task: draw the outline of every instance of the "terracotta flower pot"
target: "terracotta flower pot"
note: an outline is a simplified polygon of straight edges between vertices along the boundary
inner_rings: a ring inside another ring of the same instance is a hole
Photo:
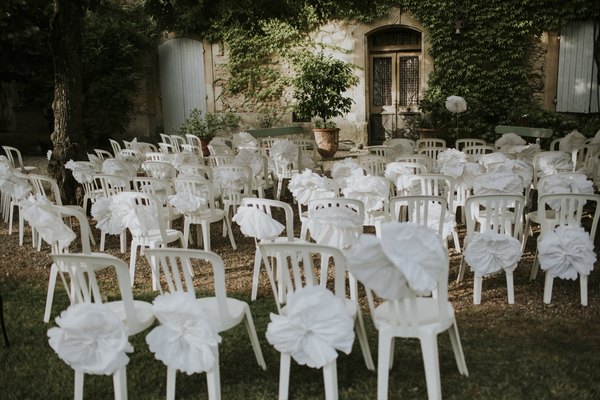
[[[317,150],[320,155],[324,158],[332,158],[338,150],[339,140],[339,128],[332,129],[313,129],[317,146]]]
[[[208,138],[200,138],[201,145],[203,156],[207,156],[210,155],[209,148],[208,150],[208,145],[212,139],[212,137]]]

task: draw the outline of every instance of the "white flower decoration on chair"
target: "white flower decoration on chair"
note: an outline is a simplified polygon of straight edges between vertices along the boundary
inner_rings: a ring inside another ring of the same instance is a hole
[[[306,365],[312,368],[320,368],[338,358],[337,350],[350,354],[354,340],[354,323],[348,312],[343,300],[335,296],[332,292],[321,286],[307,286],[287,295],[288,301],[285,310],[287,315],[278,315],[271,313],[271,321],[268,325],[266,335],[268,342],[274,346],[279,352],[288,353],[301,365]]]
[[[554,152],[550,152],[545,154],[540,155],[537,160],[537,165],[533,166],[539,170],[538,177],[542,177],[547,175],[551,175],[562,172],[569,172],[573,171],[573,164],[572,160],[571,155],[566,153],[560,152],[556,153]]]
[[[357,213],[346,207],[330,207],[317,209],[310,213],[307,223],[307,228],[312,238],[319,244],[344,249],[354,241],[362,230],[363,221]]]
[[[59,357],[75,370],[86,374],[111,375],[128,364],[129,359],[125,352],[133,352],[133,348],[128,341],[128,336],[122,321],[104,305],[93,303],[80,303],[69,307],[55,320],[58,326],[48,330],[49,344]]]
[[[414,168],[408,167],[396,162],[393,162],[386,165],[385,175],[384,176],[391,181],[395,182],[396,187],[399,193],[405,190],[409,190],[409,184],[408,177],[415,175]]]
[[[102,170],[103,162],[97,155],[91,154],[88,153],[87,155],[89,160],[92,164],[92,168],[97,172],[101,172]]]
[[[235,147],[239,149],[243,148],[254,147],[258,147],[259,143],[257,139],[253,137],[250,133],[244,131],[233,135],[233,143]]]
[[[564,279],[570,279],[575,280],[579,274],[588,276],[593,269],[597,258],[594,250],[594,246],[590,239],[588,234],[583,228],[568,226],[559,226],[554,232],[550,231],[544,233],[538,244],[538,255],[541,267],[551,275]]]
[[[220,170],[215,171],[213,181],[215,184],[215,186],[219,186],[221,190],[226,189],[237,191],[242,191],[248,178],[245,174],[240,171],[226,170]]]
[[[31,193],[32,187],[28,181],[20,178],[16,176],[7,170],[3,171],[5,172],[0,176],[0,190],[4,193],[14,197],[19,200],[23,199]]]
[[[472,271],[481,276],[486,277],[500,272],[506,270],[510,271],[515,269],[522,255],[520,241],[508,235],[495,233],[491,230],[488,230],[483,233],[475,232],[473,238],[469,243],[464,252],[465,261],[470,265]]]
[[[531,166],[524,161],[520,160],[508,160],[500,164],[492,166],[492,172],[511,173],[516,174],[520,176],[522,180],[524,189],[531,184],[533,176],[533,170]]]
[[[141,166],[142,162],[146,160],[144,156],[144,160],[142,160],[134,155],[130,154],[128,154],[118,153],[115,157],[115,159],[123,162],[127,164],[128,164],[132,171],[135,171],[135,175],[133,176],[137,175],[137,172]]]
[[[388,300],[400,299],[406,295],[406,284],[414,291],[419,294],[427,294],[436,289],[437,283],[442,277],[447,260],[447,252],[442,241],[436,233],[427,227],[413,223],[386,222],[382,224],[382,238],[379,239],[372,235],[362,235],[360,239],[353,243],[347,254],[347,260],[349,271],[367,287],[375,291],[378,296]]]
[[[93,168],[89,164],[81,162],[76,162],[71,160],[65,164],[64,167],[71,170],[74,178],[80,184],[92,182],[95,172]]]
[[[530,144],[528,145],[518,146],[514,146],[508,147],[505,151],[506,154],[515,156],[517,160],[520,160],[524,162],[529,165],[533,165],[533,158],[536,154],[541,152],[540,145],[536,144]]]
[[[179,192],[174,195],[170,195],[168,198],[169,200],[169,204],[174,207],[179,213],[183,214],[192,215],[196,215],[200,214],[207,209],[208,201],[204,198],[188,192]]]
[[[446,101],[445,105],[448,110],[454,113],[461,113],[467,110],[467,104],[463,97],[457,96],[451,96],[446,99]]]
[[[475,195],[485,195],[508,194],[523,194],[523,186],[521,178],[518,175],[510,173],[492,173],[484,176],[474,183],[473,188]]]
[[[144,205],[136,204],[135,199],[136,193],[123,192],[111,197],[113,204],[109,207],[115,218],[120,219],[131,232],[136,235],[145,235],[150,231],[159,228],[158,216],[156,212],[156,208],[148,205]]]
[[[306,169],[300,174],[294,175],[289,181],[288,188],[299,203],[303,204],[307,204],[310,200],[335,197],[335,193],[332,191],[325,178],[315,173],[308,169]]]
[[[487,169],[489,165],[493,163],[504,162],[510,159],[504,154],[499,152],[495,152],[495,153],[484,154],[479,158],[478,163],[482,165],[483,167]]]
[[[22,207],[23,217],[40,235],[43,240],[50,244],[58,243],[59,247],[63,248],[67,247],[76,237],[75,233],[63,222],[62,218],[51,212],[44,209],[38,206],[46,204],[47,205],[53,204],[44,197],[30,195],[28,199],[22,202]]]
[[[182,151],[182,152],[175,154],[174,161],[173,159],[173,164],[177,169],[180,165],[184,164],[201,165],[200,160],[198,155],[190,151]]]
[[[115,235],[123,232],[126,228],[124,222],[113,213],[111,209],[113,202],[112,197],[98,198],[92,206],[91,212],[92,216],[97,222],[97,228],[109,234]]]
[[[481,174],[485,173],[485,169],[481,164],[477,163],[469,163],[464,163],[462,173],[459,177],[458,176],[455,180],[456,185],[466,189],[470,189],[473,188],[475,176]]]
[[[354,170],[351,177],[346,179],[346,187],[342,190],[344,197],[351,199],[359,200],[364,203],[366,212],[378,210],[382,208],[389,195],[389,190],[386,183],[387,178],[368,175],[366,176],[362,176],[363,170]]]
[[[464,152],[451,148],[439,153],[437,157],[437,165],[442,169],[449,161],[454,160],[458,161],[463,163],[468,161],[468,156]]]
[[[574,130],[559,141],[559,150],[571,154],[574,149],[585,145],[586,137],[582,134],[575,130]]]
[[[261,240],[272,240],[278,237],[285,228],[285,226],[272,218],[272,217],[261,210],[255,207],[239,206],[236,213],[231,220],[239,224],[242,234]]]
[[[439,224],[441,213],[442,208],[441,204],[437,203],[433,203],[428,205],[428,215],[427,226],[437,232],[439,228]],[[445,238],[451,235],[454,230],[456,226],[456,221],[454,213],[453,213],[447,209],[444,215],[442,238]],[[421,204],[419,216],[424,219],[425,206]],[[413,210],[413,220],[417,220],[417,210]]]
[[[236,156],[234,160],[234,164],[237,164],[249,166],[252,170],[254,176],[256,176],[263,171],[263,160],[261,155],[254,150],[246,149],[242,149]]]
[[[280,139],[274,141],[269,151],[269,155],[276,163],[282,167],[286,167],[298,161],[299,147],[291,141],[287,139]]]
[[[110,175],[116,175],[130,179],[136,176],[138,170],[134,166],[123,161],[116,159],[108,159],[103,161],[102,168],[102,173]]]
[[[192,293],[175,292],[157,296],[154,301],[153,311],[156,317],[162,324],[155,328],[145,337],[151,352],[155,353],[155,357],[166,365],[190,375],[196,373],[206,372],[212,369],[216,360],[214,352],[218,351],[218,345],[222,338],[218,335],[219,329],[217,320],[206,310],[202,306]]]
[[[51,160],[52,154],[53,153],[52,150],[48,150],[46,156],[48,160]]]
[[[578,193],[593,194],[593,183],[591,180],[587,180],[586,176],[581,175],[577,175],[570,177],[559,175],[553,175],[545,182],[543,190],[544,195],[545,194]],[[561,200],[556,199],[554,200],[550,200],[547,204],[554,210],[558,211],[561,207]],[[567,200],[567,208],[569,203]]]
[[[500,152],[504,153],[507,148],[514,146],[523,146],[527,144],[525,140],[517,134],[513,133],[504,133],[500,138],[495,141],[495,146],[500,149]]]
[[[340,161],[335,162],[332,167],[331,173],[331,177],[337,182],[340,188],[345,187],[345,180],[351,176],[353,171],[359,169],[362,171],[362,175],[364,175],[364,168],[353,158],[347,158]]]

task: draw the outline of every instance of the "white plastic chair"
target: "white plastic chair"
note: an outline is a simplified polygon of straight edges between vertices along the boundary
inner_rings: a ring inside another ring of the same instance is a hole
[[[212,167],[206,165],[192,164],[180,164],[177,169],[178,173],[178,177],[184,177],[182,175],[186,175],[185,177],[192,177],[194,176],[203,178],[212,181],[214,176],[213,174]]]
[[[443,196],[447,202],[447,206],[446,213],[453,209],[455,182],[453,178],[449,176],[437,174],[419,174],[421,175],[409,176],[408,178],[409,188],[413,187],[413,182],[419,182],[420,192],[421,195],[436,196]],[[456,228],[454,228],[452,232],[456,252],[460,253],[461,249]]]
[[[69,273],[73,287],[73,303],[102,303],[102,298],[96,278],[95,272],[114,267],[118,281],[121,295],[121,301],[112,301],[104,304],[122,320],[129,337],[150,327],[155,320],[152,309],[152,304],[142,301],[133,300],[133,298],[127,265],[122,260],[107,254],[52,254],[51,257],[54,262],[63,266]],[[124,367],[112,375],[116,400],[127,400],[126,368]],[[75,400],[83,400],[84,374],[80,372],[75,372]]]
[[[415,144],[415,148],[418,153],[419,148],[428,147],[441,147],[445,148],[446,146],[446,141],[442,139],[434,138],[423,138],[425,139],[420,139],[416,140]]]
[[[223,164],[213,168],[213,173],[215,177],[222,172],[232,172],[242,174],[245,178],[244,186],[241,191],[235,190],[221,185],[221,197],[223,208],[225,211],[225,217],[230,223],[226,225],[230,230],[231,226],[231,218],[237,211],[237,207],[241,205],[242,199],[249,197],[254,197],[253,193],[253,174],[252,170],[249,166],[232,164]]]
[[[189,292],[195,295],[194,286],[191,273],[193,260],[207,261],[211,264],[214,276],[214,285],[215,297],[200,298],[201,305],[219,322],[219,333],[228,330],[236,326],[243,321],[246,327],[258,364],[263,370],[267,369],[253,321],[251,312],[247,302],[227,297],[225,281],[225,269],[221,257],[215,253],[207,251],[184,249],[154,249],[146,251],[146,256],[151,264],[154,274],[165,279],[169,293],[182,292]],[[210,400],[220,399],[220,379],[218,355],[217,350],[215,365],[212,370],[207,373],[207,381]],[[175,400],[175,386],[176,370],[168,366],[167,373],[167,400]],[[163,289],[160,285],[160,293],[163,294]]]
[[[293,211],[290,205],[282,201],[259,198],[246,198],[242,200],[241,206],[254,207],[272,216],[274,210],[284,213],[285,236],[281,236],[273,240],[255,240],[256,249],[255,254],[255,260],[253,274],[251,300],[254,301],[257,297],[260,271],[263,259],[259,245],[261,243],[279,243],[283,242],[294,243],[306,242],[301,239],[294,237],[293,216]],[[267,257],[276,257],[278,267],[282,265],[281,254],[268,254]],[[269,275],[271,266],[270,264],[265,264],[268,273]],[[283,286],[283,281],[279,283]],[[281,276],[280,272],[277,276]]]
[[[163,134],[165,133],[161,133],[159,134],[162,142],[171,145],[173,145],[172,137],[169,135]]]
[[[202,146],[202,144],[200,139],[198,136],[191,134],[187,134],[185,135],[187,142],[187,144],[197,146],[201,148]]]
[[[96,182],[96,186],[102,191],[104,197],[109,197],[125,191],[130,191],[130,181],[126,178],[120,176],[112,175],[98,174],[94,176],[94,182]],[[120,235],[120,249],[121,253],[125,252],[127,247],[126,240],[126,229]],[[101,229],[101,237],[99,250],[103,253],[105,245],[106,232]]]
[[[430,156],[424,155],[412,155],[408,156],[400,156],[396,157],[394,161],[397,162],[408,162],[421,164],[425,166],[427,170],[427,171],[431,171],[431,169],[433,166],[433,161]]]
[[[226,155],[235,156],[235,150],[234,150],[230,147],[226,145],[213,144],[209,144],[208,147],[211,156],[220,155]]]
[[[178,135],[174,134],[176,135],[171,135],[173,145],[177,151],[178,152],[182,151],[181,150],[181,145],[187,143],[185,139],[182,136]]]
[[[415,150],[416,145],[415,141],[411,139],[401,138],[388,139],[388,140],[384,142],[384,145],[395,149],[398,151],[398,148],[405,149],[404,151],[409,154],[413,154]]]
[[[553,231],[560,226],[567,226],[582,227],[581,223],[584,205],[588,207],[592,206],[594,210],[592,214],[592,222],[588,232],[590,241],[593,245],[600,215],[598,208],[600,205],[600,195],[571,193],[569,194],[548,194],[540,196],[539,205],[540,209],[545,209],[546,204],[552,201],[560,201],[560,209],[553,220],[547,220],[544,213],[540,213],[541,238],[544,233],[549,231]],[[551,303],[554,276],[546,271],[544,291],[544,303],[549,304]],[[581,303],[584,307],[588,305],[588,289],[587,281],[588,276],[583,274],[579,274],[581,297]],[[539,265],[539,260],[536,255],[532,272],[532,278],[535,279]]]
[[[176,192],[188,192],[207,200],[207,209],[198,214],[184,214],[184,222],[183,247],[187,249],[190,237],[190,225],[194,224],[202,226],[197,228],[198,244],[202,236],[205,251],[211,251],[210,236],[210,224],[218,221],[225,220],[227,233],[229,234],[230,241],[233,249],[237,249],[236,243],[232,233],[230,220],[225,217],[225,211],[216,207],[215,202],[214,188],[212,182],[201,178],[176,178],[173,180]]]
[[[188,151],[193,153],[199,156],[201,156],[202,163],[204,163],[202,148],[198,146],[189,144],[183,144],[180,146],[182,151]]]
[[[432,161],[433,168],[437,166],[437,160],[439,153],[446,151],[447,149],[446,147],[432,146],[430,147],[423,147],[417,148],[417,154],[420,155],[427,155]]]
[[[144,251],[145,247],[156,248],[160,246],[164,247],[168,244],[179,240],[181,247],[184,247],[183,234],[179,231],[172,229],[167,229],[162,209],[162,203],[159,198],[151,194],[139,193],[131,193],[130,196],[136,207],[152,207],[152,213],[156,213],[157,217],[158,226],[145,232],[139,232],[129,229],[132,236],[130,259],[130,266],[131,284],[133,285],[134,281],[137,252],[137,248],[140,247],[140,255],[144,256]],[[158,286],[158,278],[153,274],[152,279],[153,290],[157,290]],[[144,213],[138,213],[137,218],[144,218]],[[146,221],[141,221],[145,224]]]
[[[146,153],[146,160],[149,161],[154,161],[169,162],[170,158],[167,154],[159,152],[149,152],[151,153]]]
[[[175,154],[179,152],[178,150],[179,150],[178,146],[171,144],[166,143],[162,142],[164,143],[158,143],[159,149],[161,153],[168,155]]]
[[[41,205],[42,208],[61,217],[66,215],[77,218],[80,228],[80,237],[82,245],[82,254],[91,254],[91,250],[89,241],[90,229],[87,218],[80,213],[70,208],[64,206],[48,205]],[[72,294],[65,279],[64,274],[69,272],[61,264],[53,263],[51,266],[47,296],[43,320],[48,324],[50,317],[54,292],[58,275],[60,275],[68,295],[71,300]],[[59,243],[50,243],[52,250],[52,254],[70,253],[68,248],[60,248]]]
[[[447,199],[441,196],[421,195],[423,196],[407,196],[395,197],[390,200],[389,208],[392,221],[405,222],[411,222],[426,226],[435,230],[438,235],[442,238],[445,213],[448,208]],[[433,229],[432,221],[432,212],[434,208],[440,207],[439,215],[435,216],[440,219]]]
[[[7,195],[5,199],[5,193],[3,193],[2,196],[5,203],[5,210],[4,208],[5,218],[6,222],[8,222],[8,234],[11,235],[12,231],[14,212],[15,207],[17,207],[19,212],[19,221],[18,225],[19,233],[19,245],[22,246],[23,244],[24,230],[24,219],[22,215],[21,209],[21,201],[14,196]],[[17,178],[30,183],[29,175],[18,172],[13,172],[13,175]],[[36,245],[36,236],[35,229],[32,229],[32,243],[35,248]],[[35,189],[32,187],[33,191]]]
[[[283,263],[282,274],[279,278],[283,283],[283,290],[290,293],[301,287],[319,284],[312,255],[333,258],[334,269],[334,294],[345,302],[350,316],[354,319],[356,335],[359,341],[368,370],[375,370],[358,301],[346,298],[346,260],[344,254],[337,248],[310,243],[260,243],[259,248],[264,260],[275,297],[277,307],[279,314],[285,314],[285,307],[281,307],[280,296],[274,281],[272,271],[267,254],[281,254]],[[282,354],[280,369],[280,399],[285,399],[288,391],[290,359]]]
[[[487,195],[485,196],[473,196],[467,199],[465,209],[466,210],[467,234],[464,241],[464,247],[466,248],[473,237],[476,227],[476,223],[479,222],[479,231],[482,233],[488,230],[492,230],[495,233],[503,234],[517,238],[520,231],[520,226],[522,222],[521,216],[525,201],[524,197],[519,195]],[[481,300],[482,283],[483,277],[475,272],[474,285],[474,304],[480,304]],[[514,294],[513,271],[505,270],[506,275],[508,298],[509,304],[514,304]],[[457,283],[462,280],[466,267],[466,263],[463,255],[461,262]],[[480,208],[485,208],[485,217],[483,217]]]
[[[120,153],[122,149],[120,145],[116,140],[110,139],[109,139],[113,152],[113,153],[116,158],[116,155]]]
[[[367,290],[368,301],[375,327],[379,332],[377,395],[377,400],[386,400],[388,396],[389,372],[392,366],[394,338],[398,337],[419,339],[422,351],[429,399],[441,399],[442,397],[437,338],[438,334],[447,330],[449,334],[455,357],[460,374],[468,376],[468,371],[464,356],[452,305],[448,300],[447,286],[449,261],[445,261],[445,275],[437,283],[437,297],[419,297],[408,287],[409,296],[403,299],[386,301],[375,308],[372,292]]]
[[[321,173],[324,173],[323,164],[322,160],[320,162],[320,157],[317,150],[317,145],[315,141],[311,139],[307,139],[301,138],[303,139],[292,139],[292,142],[299,146],[300,151],[308,155],[312,160],[315,166],[315,170],[317,168],[321,170]]]
[[[474,162],[478,161],[480,157],[486,154],[494,153],[497,149],[493,146],[483,145],[474,145],[472,146],[466,146],[461,150],[466,154],[472,156]]]
[[[366,169],[368,174],[375,176],[384,176],[385,171],[387,163],[392,161],[388,157],[376,155],[361,155],[357,157],[357,162]]]
[[[393,162],[395,158],[399,156],[400,155],[398,151],[392,147],[386,146],[369,146],[368,150],[369,154],[379,156],[386,158],[389,162]]]
[[[146,173],[146,175],[153,178],[164,179],[171,179],[177,176],[177,171],[174,165],[168,162],[159,161],[146,161],[142,164],[142,168]]]
[[[461,139],[457,139],[455,143],[455,148],[460,151],[465,147],[476,146],[482,145],[483,146],[487,145],[486,141],[482,139],[470,138],[463,138]]]
[[[110,153],[110,152],[100,149],[94,149],[94,151],[98,157],[102,160],[110,159],[114,158],[113,154]]]
[[[235,156],[231,154],[220,154],[216,155],[210,154],[209,159],[208,165],[214,168],[220,165],[229,165],[234,163]]]
[[[9,146],[2,146],[8,159],[11,166],[16,169],[20,169],[20,172],[24,174],[35,173],[39,174],[39,168],[32,166],[24,166],[22,159],[21,153],[17,148]]]
[[[158,197],[162,201],[163,211],[163,215],[167,224],[167,228],[171,228],[172,222],[182,216],[177,210],[170,205],[169,196],[175,193],[172,180],[168,179],[162,179],[145,177],[133,178],[132,183],[134,190],[140,193],[144,193],[151,194]]]

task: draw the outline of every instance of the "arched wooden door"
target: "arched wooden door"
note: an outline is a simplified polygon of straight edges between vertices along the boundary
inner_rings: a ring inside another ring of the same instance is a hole
[[[389,138],[402,137],[414,138],[416,134],[415,121],[419,114],[418,109],[421,62],[421,33],[413,30],[405,29],[395,29],[376,33],[369,38],[370,95],[370,144],[380,144]]]
[[[192,109],[197,108],[206,114],[206,92],[204,66],[204,51],[202,42],[193,39],[181,37],[168,40],[159,45],[159,59],[164,125],[165,134],[173,134],[173,128],[177,128],[182,125]]]

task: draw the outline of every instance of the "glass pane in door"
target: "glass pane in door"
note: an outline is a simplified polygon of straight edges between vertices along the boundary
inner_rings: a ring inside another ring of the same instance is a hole
[[[373,59],[373,105],[377,107],[390,106],[392,105],[392,84],[393,78],[392,57],[379,57]]]

